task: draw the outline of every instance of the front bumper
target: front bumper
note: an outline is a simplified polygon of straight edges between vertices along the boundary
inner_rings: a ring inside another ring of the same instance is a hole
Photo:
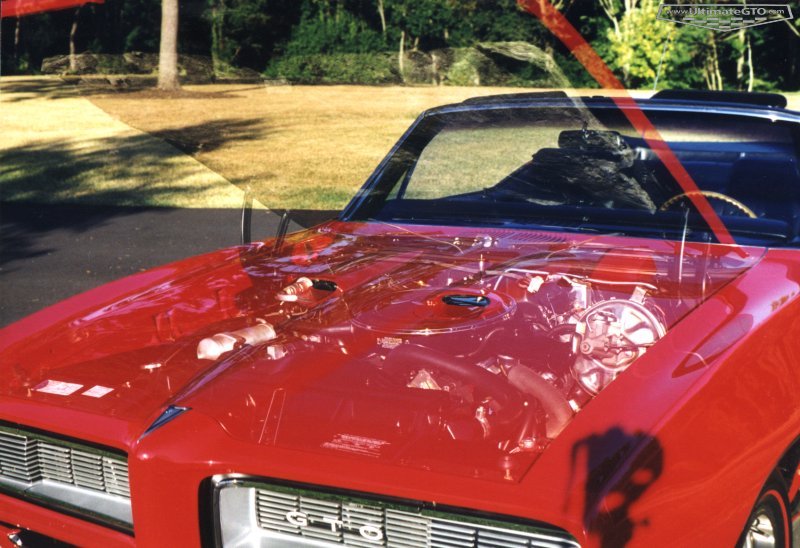
[[[0,494],[0,543],[0,548],[7,546],[15,546],[10,541],[8,535],[18,529],[22,530],[24,540],[24,531],[32,531],[41,535],[67,543],[78,546],[132,547],[137,545],[136,540],[133,536],[112,529],[39,506],[8,496]]]
[[[346,457],[333,458],[290,451],[270,446],[255,446],[228,436],[217,422],[197,411],[192,411],[139,439],[128,451],[133,534],[129,534],[8,496],[0,495],[0,522],[32,531],[75,545],[91,546],[212,546],[218,543],[213,479],[237,477],[280,478],[288,482],[303,482],[309,486],[323,486],[351,492],[374,493],[380,498],[416,501],[435,501],[453,508],[472,509],[484,515],[518,516],[520,521],[534,520],[534,516],[526,516],[526,508],[545,508],[552,505],[533,504],[522,495],[532,491],[517,483],[478,482],[458,476],[446,476],[423,471],[393,467]],[[552,513],[537,519],[559,526]]]

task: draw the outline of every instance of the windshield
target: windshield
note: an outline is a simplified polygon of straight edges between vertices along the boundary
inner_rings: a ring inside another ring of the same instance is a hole
[[[451,108],[422,117],[366,186],[350,219],[435,224],[527,225],[539,229],[595,232],[714,242],[714,234],[693,201],[697,191],[687,191],[664,165],[661,158],[630,124],[621,109],[609,101],[589,101],[585,104],[546,103],[535,107]],[[797,133],[789,123],[730,111],[712,112],[689,109],[660,109],[652,103],[646,114],[737,243],[761,245],[797,245],[796,219],[800,210],[800,182]]]

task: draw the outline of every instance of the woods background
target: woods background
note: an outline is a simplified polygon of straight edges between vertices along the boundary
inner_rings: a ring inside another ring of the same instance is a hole
[[[485,43],[506,42],[527,43],[549,55],[573,87],[595,87],[595,83],[536,18],[518,8],[514,0],[180,0],[179,53],[189,59],[208,59],[207,81],[253,71],[269,79],[299,83],[343,83],[362,84],[419,83],[472,85],[488,83],[523,86],[555,84],[533,64],[521,62],[502,67],[514,76],[501,82],[483,82],[476,70],[475,47]],[[718,32],[657,20],[658,1],[652,0],[560,0],[555,3],[629,88],[651,88],[663,53],[663,65],[658,87],[765,91],[774,90],[792,91],[800,89],[800,23],[798,19],[727,32]],[[91,66],[57,65],[49,71],[119,73],[153,71],[147,61],[132,70],[130,60],[158,53],[161,0],[108,0],[103,4],[88,4],[81,8],[2,21],[2,74],[34,74],[40,72],[45,58],[89,53],[98,55]],[[420,58],[430,64],[446,57],[447,71],[419,73]]]

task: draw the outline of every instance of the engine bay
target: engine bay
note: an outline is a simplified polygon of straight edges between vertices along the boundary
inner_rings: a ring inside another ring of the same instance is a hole
[[[726,252],[715,256],[686,249],[660,253],[638,248],[615,249],[591,243],[544,242],[540,245],[516,245],[488,236],[426,242],[424,252],[403,239],[388,247],[382,238],[370,238],[371,248],[354,253],[341,243],[326,255],[310,251],[307,241],[267,276],[259,265],[258,293],[266,296],[245,327],[203,338],[197,346],[199,360],[224,360],[231,350],[252,348],[271,390],[261,396],[260,415],[242,435],[263,443],[309,450],[335,451],[423,466],[452,468],[468,445],[472,460],[464,473],[514,480],[585,406],[664,336],[671,326],[730,278]]]

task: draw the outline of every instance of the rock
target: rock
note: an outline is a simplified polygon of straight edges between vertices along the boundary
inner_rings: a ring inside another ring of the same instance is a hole
[[[88,53],[76,54],[74,59],[75,69],[71,70],[70,55],[62,55],[46,58],[42,62],[41,71],[46,74],[62,74],[66,73],[79,74],[89,74],[97,72],[99,64],[98,59],[99,55]]]
[[[496,85],[503,85],[507,83],[509,76],[489,58],[476,48],[459,48],[452,51],[452,63],[448,66],[444,65],[445,71],[441,78],[441,83],[448,85],[467,86]]]
[[[122,57],[126,65],[127,71],[130,74],[151,74],[157,72],[158,62],[158,55],[150,53],[136,52],[135,51],[122,54]]]
[[[59,74],[69,70],[69,56],[55,56],[43,59],[41,67],[41,72],[45,74]]]
[[[445,48],[433,50],[428,53],[411,51],[405,53],[403,81],[408,84],[437,84],[467,86],[495,85],[500,86],[528,86],[561,88],[570,87],[570,83],[552,57],[541,49],[527,42],[496,42],[492,43],[480,43],[476,47],[460,48]]]
[[[404,59],[402,75],[403,82],[409,84],[427,84],[438,83],[436,80],[436,64],[431,54],[419,51],[412,51],[404,52]],[[393,58],[396,62],[398,57],[397,53]]]
[[[292,84],[285,78],[279,77],[281,78],[271,78],[263,79],[263,84],[266,86],[286,86]]]
[[[478,50],[496,63],[500,69],[513,74],[522,74],[540,87],[555,87],[559,88],[570,87],[570,83],[551,55],[534,45],[526,42],[496,42],[492,43],[481,43],[476,46]]]
[[[486,42],[470,48],[443,48],[428,52],[408,51],[404,53],[402,82],[410,85],[521,86],[564,88],[571,85],[550,54],[533,45],[525,42]],[[129,52],[120,55],[85,53],[76,55],[76,70],[70,70],[69,55],[44,58],[41,69],[45,74],[156,75],[158,66],[158,55],[153,53]],[[365,63],[380,55],[380,63],[373,63],[372,71],[344,70],[332,61],[333,56],[316,55],[308,56],[307,62],[313,62],[318,70],[305,83],[329,83],[344,78],[344,83],[400,83],[398,53],[377,53],[368,55],[368,60],[359,62],[354,54],[352,62]],[[237,82],[263,82],[262,75],[251,69],[226,66],[215,71],[211,58],[195,55],[179,55],[179,77],[183,83]],[[114,87],[124,87],[129,84],[123,81],[107,82]],[[352,81],[367,78],[363,75],[378,72],[369,82]],[[344,54],[339,54],[337,62],[341,64]],[[328,72],[337,68],[332,77]]]
[[[88,75],[92,74],[109,75],[142,74],[157,74],[158,64],[158,55],[153,53],[133,52],[129,52],[122,54],[106,54],[82,53],[75,56],[75,70],[70,70],[70,55],[63,55],[45,58],[42,63],[41,71],[46,74],[65,74]],[[208,83],[216,80],[211,59],[205,56],[193,55],[180,55],[178,61],[178,69],[181,80],[186,83]],[[249,79],[260,80],[260,75],[256,72],[249,69],[234,68],[232,71],[237,79]]]
[[[260,83],[264,82],[264,77],[256,71],[249,68],[244,68],[227,66],[222,70],[218,70],[216,76],[216,81],[230,83],[234,82],[239,83]],[[274,82],[270,85],[282,85],[278,82]],[[283,86],[287,83],[284,79]]]
[[[209,83],[215,81],[215,75],[212,60],[208,57],[193,55],[179,55],[178,64],[179,74],[183,83]]]
[[[87,53],[75,54],[74,70],[70,65],[70,55],[63,55],[46,58],[42,61],[41,72],[48,74],[75,74],[79,75],[94,74],[121,74],[134,72],[127,65],[123,56],[119,55]]]

